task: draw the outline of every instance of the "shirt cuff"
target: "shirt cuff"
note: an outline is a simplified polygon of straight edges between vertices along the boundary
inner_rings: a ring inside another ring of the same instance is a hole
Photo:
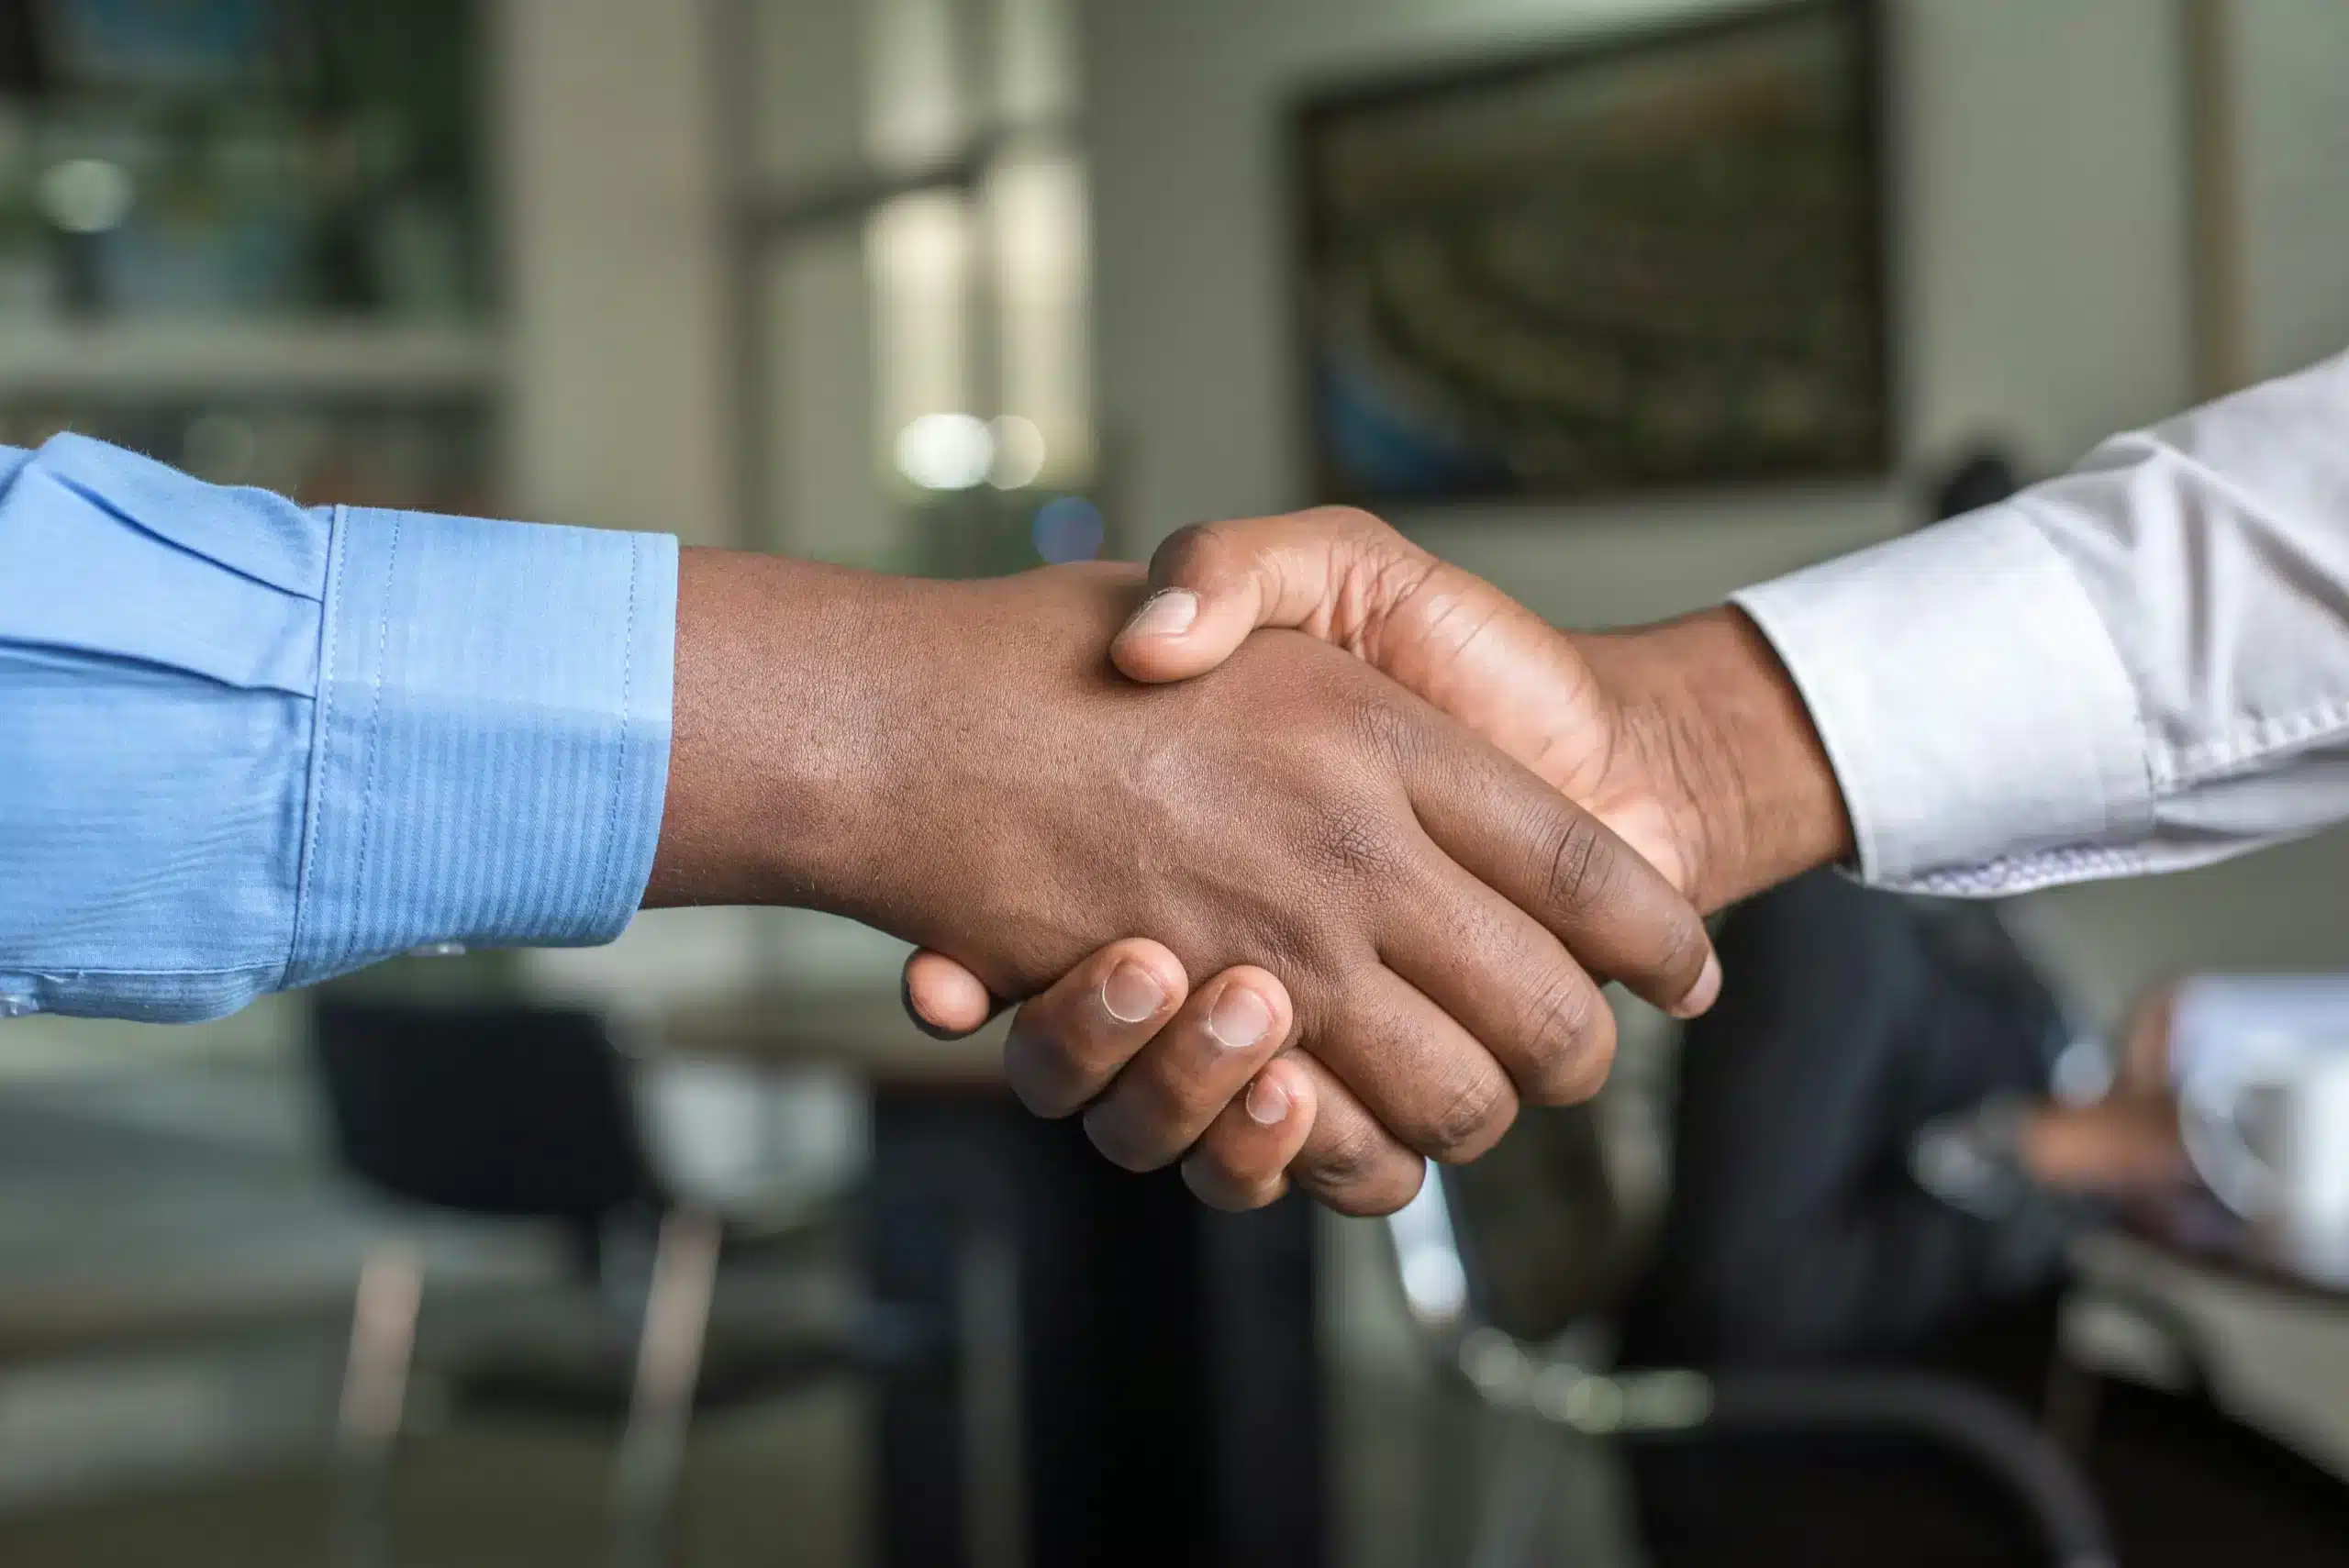
[[[1774,646],[1804,697],[1838,778],[1853,824],[1862,879],[1878,884],[1945,894],[1993,895],[2128,868],[2105,864],[2151,826],[2152,793],[2134,686],[2095,608],[2069,566],[2014,503],[1991,507],[1735,595]]]
[[[610,940],[628,926],[648,880],[664,799],[671,728],[678,546],[673,538],[351,507],[334,516],[298,907],[287,983],[306,984],[423,944],[578,945]]]

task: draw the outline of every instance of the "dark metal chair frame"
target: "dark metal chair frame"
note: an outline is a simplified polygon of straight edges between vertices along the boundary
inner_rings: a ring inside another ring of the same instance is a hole
[[[1405,1305],[1439,1376],[1470,1392],[1479,1407],[1587,1439],[1657,1444],[1699,1444],[1732,1437],[1870,1434],[1925,1440],[1988,1474],[2032,1521],[2049,1562],[2059,1568],[2113,1568],[2115,1561],[2100,1507],[2068,1455],[2006,1404],[1954,1378],[1918,1372],[1835,1371],[1705,1373],[1691,1369],[1598,1365],[1561,1345],[1603,1306],[1604,1274],[1620,1260],[1591,1259],[1589,1267],[1554,1282],[1546,1300],[1508,1299],[1482,1260],[1505,1242],[1487,1221],[1491,1176],[1432,1166],[1421,1194],[1386,1224]],[[1469,1562],[1499,1565],[1527,1557],[1506,1543],[1531,1536],[1527,1521],[1504,1518],[1479,1520],[1481,1541]],[[1587,1116],[1575,1112],[1529,1113],[1522,1136],[1539,1137],[1545,1122]],[[1515,1181],[1540,1180],[1541,1162],[1520,1161],[1508,1167]],[[1609,1203],[1604,1192],[1565,1195],[1582,1211]]]

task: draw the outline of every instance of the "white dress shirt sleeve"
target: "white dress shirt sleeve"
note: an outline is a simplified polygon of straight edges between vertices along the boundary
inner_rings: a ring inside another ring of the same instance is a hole
[[[2184,869],[2349,818],[2349,354],[2101,445],[2075,471],[1981,511],[1734,595],[1766,634],[1803,694],[1838,776],[1854,825],[1861,876],[1878,884],[1930,893],[1995,895],[2063,882]]]

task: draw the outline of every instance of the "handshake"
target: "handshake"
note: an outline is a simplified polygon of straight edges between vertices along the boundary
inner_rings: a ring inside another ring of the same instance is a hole
[[[1850,825],[1801,698],[1755,628],[1731,608],[1622,633],[1567,634],[1364,514],[1336,509],[1195,528],[1169,539],[1149,567],[1077,565],[979,583],[916,582],[712,550],[683,558],[670,795],[647,903],[782,902],[843,913],[923,946],[906,969],[907,1006],[935,1033],[969,1032],[1006,1000],[1022,999],[1007,1051],[1010,1084],[1041,1115],[1078,1114],[1107,1157],[1136,1171],[1179,1162],[1195,1193],[1219,1207],[1261,1206],[1296,1184],[1346,1213],[1388,1213],[1417,1193],[1427,1159],[1472,1160],[1502,1136],[1520,1102],[1572,1103],[1598,1088],[1614,1051],[1608,979],[1682,1017],[1705,1010],[1720,984],[1702,913],[1849,850]]]

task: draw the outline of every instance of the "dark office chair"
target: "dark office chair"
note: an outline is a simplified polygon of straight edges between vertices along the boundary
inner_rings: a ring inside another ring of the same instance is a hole
[[[396,1003],[327,1000],[317,1006],[314,1041],[337,1153],[350,1172],[386,1196],[473,1216],[550,1220],[562,1227],[583,1276],[604,1278],[607,1245],[624,1227],[647,1231],[671,1203],[645,1157],[625,1065],[600,1019],[589,1012],[520,1006],[435,1007]]]
[[[543,1330],[491,1346],[453,1371],[452,1385],[469,1405],[511,1410],[626,1417],[618,1485],[624,1562],[662,1561],[687,1421],[696,1401],[772,1396],[833,1371],[885,1364],[909,1352],[907,1329],[881,1312],[860,1313],[837,1330],[756,1332],[706,1350],[719,1251],[729,1234],[717,1218],[674,1204],[644,1153],[627,1064],[594,1013],[528,1006],[447,1006],[325,998],[315,1006],[313,1040],[336,1151],[351,1173],[386,1197],[465,1215],[552,1221],[568,1237],[579,1280],[603,1306],[584,1342]],[[345,1483],[338,1562],[381,1562],[383,1474],[397,1429],[422,1281],[414,1249],[386,1247],[369,1262],[354,1318],[341,1425]],[[652,1262],[640,1292],[615,1268],[616,1241],[637,1240]]]
[[[2000,1498],[2057,1568],[2110,1568],[2113,1561],[2099,1509],[2068,1459],[2008,1407],[1955,1379],[1910,1372],[1700,1373],[1687,1369],[1608,1366],[1586,1350],[1572,1350],[1577,1333],[1619,1307],[1642,1241],[1609,1183],[1592,1117],[1585,1110],[1528,1110],[1502,1145],[1475,1166],[1433,1170],[1420,1196],[1387,1224],[1406,1303],[1440,1372],[1484,1407],[1578,1437],[1712,1452],[1729,1463],[1757,1440],[1779,1443],[1856,1436],[1942,1453],[1951,1461],[1954,1485]],[[1545,1503],[1539,1488],[1517,1487],[1478,1525],[1481,1539],[1471,1562],[1499,1564],[1537,1560],[1533,1513]]]

